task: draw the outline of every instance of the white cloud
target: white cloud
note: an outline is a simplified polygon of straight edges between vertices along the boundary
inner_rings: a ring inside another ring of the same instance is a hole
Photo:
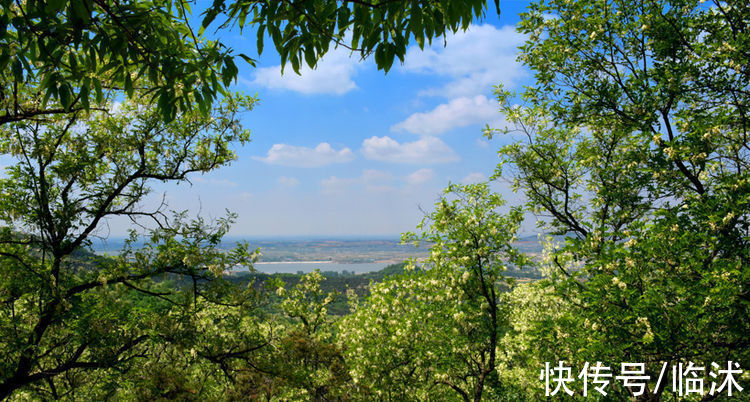
[[[300,67],[300,75],[296,74],[289,64],[281,75],[281,66],[263,67],[256,69],[255,77],[252,81],[244,80],[247,84],[258,85],[268,88],[289,90],[306,94],[331,94],[342,95],[358,87],[352,78],[356,72],[359,62],[355,55],[350,58],[350,52],[343,48],[338,48],[327,53],[325,57],[321,59],[315,69],[311,69],[305,65]]]
[[[461,183],[466,184],[472,184],[484,181],[486,180],[486,176],[484,174],[477,172],[473,172],[461,179]]]
[[[277,181],[281,186],[286,187],[294,187],[300,184],[299,180],[293,177],[281,176],[277,179]]]
[[[343,163],[348,162],[354,159],[354,154],[350,149],[345,147],[340,150],[336,150],[324,141],[313,148],[283,144],[274,144],[269,150],[266,157],[253,157],[254,159],[262,161],[269,164],[296,167],[318,167],[336,163]]]
[[[414,113],[401,122],[391,126],[391,131],[408,132],[421,135],[438,135],[454,128],[480,123],[496,126],[502,121],[497,103],[482,95],[471,97],[462,97],[452,100],[448,103],[439,105],[432,110],[427,112]]]
[[[460,160],[457,154],[446,144],[440,139],[433,137],[423,137],[416,141],[400,143],[387,136],[381,137],[373,136],[363,141],[361,152],[368,159],[395,163],[414,164],[430,164],[454,162]]]
[[[446,40],[447,46],[442,46],[443,41],[439,40],[430,47],[422,51],[416,45],[408,49],[402,71],[413,72],[447,77],[450,81],[442,87],[428,89],[421,92],[421,95],[450,97],[471,96],[482,93],[487,94],[492,90],[492,86],[501,83],[508,87],[513,87],[525,74],[522,65],[516,61],[517,47],[524,42],[525,36],[517,32],[513,26],[495,27],[491,25],[473,25],[467,31],[449,35]]]
[[[434,172],[432,169],[422,168],[406,176],[405,180],[408,184],[413,186],[417,185],[422,184],[430,180],[434,177]]]

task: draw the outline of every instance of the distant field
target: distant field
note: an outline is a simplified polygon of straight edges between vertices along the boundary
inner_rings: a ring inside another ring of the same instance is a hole
[[[269,240],[233,238],[227,238],[222,246],[229,249],[241,241],[247,241],[251,249],[260,248],[262,256],[256,269],[263,272],[278,272],[295,273],[299,271],[309,272],[317,267],[324,271],[348,271],[361,272],[376,271],[390,264],[399,263],[410,258],[420,259],[426,257],[429,250],[429,244],[421,244],[418,248],[411,244],[402,244],[398,239],[291,239]],[[104,242],[98,241],[93,244],[94,251],[100,254],[116,254],[123,246],[125,240],[114,238]],[[519,239],[517,246],[520,250],[537,256],[541,251],[541,247],[535,235]]]
[[[285,262],[328,261],[341,264],[372,263],[389,264],[400,262],[409,258],[419,258],[427,255],[428,247],[417,248],[412,245],[403,245],[397,240],[374,240],[370,239],[358,240],[333,240],[283,240],[279,241],[257,240],[248,241],[252,249],[260,247],[262,255],[261,262]]]
[[[258,263],[253,266],[257,272],[270,273],[289,273],[293,274],[302,273],[308,273],[315,270],[344,273],[351,273],[358,274],[378,271],[389,265],[389,263],[379,262],[349,263],[342,263],[330,262],[326,263],[306,262],[271,262],[267,263]],[[235,271],[240,272],[241,270]]]

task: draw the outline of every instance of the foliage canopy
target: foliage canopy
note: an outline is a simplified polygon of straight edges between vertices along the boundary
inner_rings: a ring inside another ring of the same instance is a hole
[[[704,7],[697,1],[654,1],[639,3],[600,0],[571,2],[557,1],[535,3],[522,17],[519,29],[530,36],[519,58],[535,72],[537,83],[520,95],[521,106],[513,104],[513,95],[500,89],[497,96],[512,125],[503,131],[520,131],[526,139],[501,148],[498,175],[510,172],[526,196],[529,210],[549,218],[540,223],[552,233],[565,236],[565,243],[550,246],[547,261],[557,292],[580,307],[575,312],[591,329],[591,344],[568,357],[567,361],[602,360],[615,365],[622,361],[666,362],[748,360],[749,331],[747,317],[750,306],[750,197],[747,138],[750,79],[746,65],[750,8],[743,2],[718,2]],[[649,389],[646,396],[658,400],[665,389]]]
[[[509,126],[486,134],[520,132],[521,139],[502,147],[496,176],[511,176],[527,204],[508,208],[488,184],[450,185],[418,229],[402,239],[433,244],[429,258],[404,273],[374,284],[362,300],[349,291],[352,313],[336,321],[327,311],[339,294],[323,292],[320,273],[308,274],[291,290],[276,282],[238,287],[220,279],[229,267],[251,264],[258,257],[243,244],[230,251],[219,248],[233,216],[212,222],[167,212],[165,205],[150,211],[142,208],[153,182],[181,182],[232,162],[234,145],[250,140],[237,115],[252,108],[257,99],[226,91],[237,71],[232,50],[202,35],[219,18],[218,28],[256,28],[258,54],[268,33],[284,64],[313,66],[334,44],[373,58],[386,72],[413,39],[421,48],[432,39],[463,28],[484,13],[485,2],[412,1],[408,2],[329,1],[285,2],[215,0],[205,12],[199,32],[189,29],[190,1],[121,2],[104,0],[44,1],[0,1],[0,153],[15,159],[0,184],[0,398],[135,399],[325,399],[522,400],[541,396],[538,374],[544,362],[564,361],[574,366],[598,360],[613,368],[626,361],[645,362],[653,379],[658,364],[737,362],[747,368],[750,355],[750,193],[748,127],[750,92],[750,6],[737,0],[704,4],[696,0],[555,0],[534,2],[522,16],[518,29],[529,37],[518,58],[535,73],[535,83],[517,95],[498,87],[497,96]],[[134,232],[120,256],[95,256],[87,247],[113,217],[146,218],[154,224],[142,245]],[[542,216],[538,224],[550,235],[543,258],[533,259],[515,249],[516,234],[527,211]],[[546,271],[546,280],[518,284],[504,275],[506,268],[530,266]],[[640,400],[661,400],[678,394],[666,381],[658,388],[647,387]],[[635,398],[633,389],[612,384],[610,398]]]
[[[254,98],[230,95],[207,116],[196,112],[180,114],[176,120],[165,124],[157,110],[131,101],[118,107],[102,104],[113,111],[51,115],[43,122],[19,122],[3,125],[0,151],[17,161],[0,180],[0,217],[4,225],[0,238],[2,280],[0,290],[3,300],[0,328],[4,341],[0,350],[0,395],[6,396],[17,389],[43,380],[50,384],[51,397],[76,389],[78,379],[74,376],[60,376],[77,370],[119,368],[123,370],[142,354],[152,336],[163,336],[174,323],[163,315],[163,305],[141,310],[132,304],[132,297],[147,295],[189,311],[190,300],[177,291],[152,290],[151,278],[167,275],[191,278],[193,300],[220,297],[206,287],[227,268],[239,264],[251,264],[253,256],[244,245],[230,254],[217,250],[221,238],[228,228],[229,220],[222,220],[213,225],[201,220],[190,222],[182,213],[170,218],[161,207],[149,212],[140,206],[150,191],[150,181],[185,181],[189,173],[210,171],[234,159],[230,144],[247,141],[249,133],[241,129],[236,118],[238,111],[252,107]],[[91,237],[100,233],[107,219],[118,216],[150,218],[156,225],[144,247],[134,248],[135,236],[118,257],[98,257],[85,253]]]

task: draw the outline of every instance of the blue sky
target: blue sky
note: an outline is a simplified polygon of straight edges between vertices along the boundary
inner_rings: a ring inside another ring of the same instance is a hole
[[[486,179],[496,167],[498,146],[510,139],[498,138],[488,141],[481,136],[484,125],[505,126],[493,94],[493,85],[500,84],[515,90],[530,82],[531,74],[516,61],[517,48],[524,39],[514,28],[525,2],[501,2],[502,15],[496,17],[492,4],[485,20],[476,22],[469,30],[434,41],[425,51],[410,47],[404,65],[395,65],[387,75],[377,70],[372,60],[361,61],[344,49],[330,51],[313,71],[303,67],[300,77],[289,68],[281,76],[278,57],[269,39],[255,69],[242,61],[235,89],[260,97],[257,108],[243,116],[243,125],[252,130],[252,142],[237,150],[238,158],[231,166],[191,178],[192,184],[156,188],[159,198],[165,192],[171,209],[185,209],[210,217],[222,216],[226,208],[240,215],[230,234],[240,236],[342,236],[395,235],[414,228],[424,214],[420,209],[430,211],[441,190],[450,182],[473,182]],[[255,33],[246,30],[242,36],[239,32],[223,33],[221,38],[238,52],[255,55]],[[501,182],[494,186],[513,202],[520,200]],[[120,234],[125,228],[113,223],[112,234]],[[534,229],[532,223],[524,228],[525,233]]]

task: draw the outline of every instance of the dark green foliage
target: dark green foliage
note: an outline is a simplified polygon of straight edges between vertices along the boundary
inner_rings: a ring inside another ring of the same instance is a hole
[[[0,8],[0,124],[74,110],[87,110],[103,101],[109,91],[119,89],[131,98],[138,89],[141,96],[146,96],[159,106],[161,117],[167,120],[174,119],[178,111],[186,111],[196,107],[206,114],[216,98],[236,76],[237,69],[228,49],[220,44],[197,36],[189,27],[190,3],[181,1],[124,2],[105,0],[43,1],[24,1],[2,0]]]
[[[229,1],[215,0],[212,7],[207,10],[203,22],[203,29],[207,28],[220,14],[226,17],[223,27],[237,25],[241,28],[251,27],[257,29],[257,53],[262,53],[264,46],[264,36],[269,34],[281,58],[282,67],[290,63],[295,72],[299,73],[300,66],[305,63],[312,68],[331,46],[342,46],[360,54],[363,58],[372,55],[379,69],[389,71],[396,57],[403,63],[408,43],[413,40],[422,48],[433,39],[469,26],[474,20],[485,15],[486,1],[476,0],[456,2],[452,1],[419,0],[407,1],[347,1],[319,0],[299,2],[287,2],[247,0]],[[495,2],[496,9],[499,13],[499,2]]]

